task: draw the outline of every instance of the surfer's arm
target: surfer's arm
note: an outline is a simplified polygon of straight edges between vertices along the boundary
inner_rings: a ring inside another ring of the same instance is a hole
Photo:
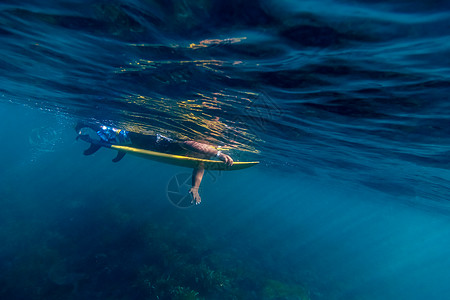
[[[201,166],[200,167],[193,170],[192,177],[192,187],[189,192],[191,193],[193,198],[193,202],[194,202],[194,200],[196,205],[200,204],[201,200],[201,198],[198,192],[203,176],[204,172],[204,168],[205,167]]]
[[[233,165],[233,160],[230,156],[225,154],[220,151],[217,150],[213,147],[209,145],[194,141],[183,141],[183,146],[188,149],[191,150],[204,154],[210,157],[214,156],[225,162],[229,166]]]

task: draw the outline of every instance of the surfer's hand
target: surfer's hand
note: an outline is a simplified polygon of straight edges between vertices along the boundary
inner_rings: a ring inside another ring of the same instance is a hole
[[[193,198],[191,202],[192,203],[196,202],[195,203],[195,205],[197,205],[201,203],[201,198],[198,192],[198,187],[192,187],[189,192],[192,196]]]
[[[232,166],[234,161],[233,160],[230,156],[225,154],[221,153],[219,157],[219,159],[225,162],[228,166]]]

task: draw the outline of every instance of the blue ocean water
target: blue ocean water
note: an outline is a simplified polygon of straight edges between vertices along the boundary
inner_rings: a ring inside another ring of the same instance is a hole
[[[449,299],[450,193],[450,122],[448,98],[450,87],[450,3],[446,1],[293,1],[187,1],[183,0],[49,1],[0,2],[0,110],[2,167],[0,171],[0,299]],[[98,122],[145,134],[160,133],[173,138],[199,140],[226,147],[235,160],[260,160],[259,166],[238,172],[206,172],[201,188],[202,204],[194,207],[176,207],[170,195],[186,195],[191,170],[127,156],[118,164],[110,162],[116,153],[103,149],[88,158],[81,154],[87,145],[75,139],[74,125],[79,121]]]

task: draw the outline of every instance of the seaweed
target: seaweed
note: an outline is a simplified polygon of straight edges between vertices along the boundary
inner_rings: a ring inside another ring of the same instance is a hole
[[[301,285],[295,284],[291,284],[272,279],[267,281],[263,293],[263,299],[269,299],[278,300],[289,299],[308,300],[310,299],[308,291]]]
[[[222,247],[222,243],[202,229],[196,221],[181,213],[169,212],[159,216],[153,215],[150,222],[149,216],[123,199],[106,198],[93,205],[88,199],[75,201],[87,201],[84,205],[74,205],[70,201],[58,209],[58,216],[47,217],[37,214],[27,219],[4,221],[0,235],[10,246],[0,252],[2,259],[9,262],[0,264],[0,271],[8,276],[0,277],[0,297],[7,299],[78,299],[82,298],[97,299],[291,299],[307,299],[308,292],[303,286],[288,282],[289,274],[284,276],[266,271],[259,260],[251,259],[238,248]],[[76,221],[67,222],[69,215],[84,216]]]

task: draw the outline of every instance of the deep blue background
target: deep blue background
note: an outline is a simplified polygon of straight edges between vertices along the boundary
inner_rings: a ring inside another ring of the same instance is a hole
[[[449,6],[447,1],[218,1],[118,1],[110,2],[70,1],[3,1],[0,5],[0,118],[2,147],[0,231],[0,292],[5,299],[116,299],[175,298],[178,285],[198,291],[197,297],[212,298],[296,299],[306,294],[312,299],[444,299],[450,296],[447,251],[450,244],[449,209],[449,56]],[[105,123],[140,133],[162,133],[172,137],[201,140],[230,147],[235,160],[261,160],[260,166],[242,172],[206,174],[201,193],[204,200],[200,207],[181,209],[172,206],[167,195],[174,176],[187,176],[190,171],[128,156],[117,165],[109,162],[116,154],[105,149],[90,157],[80,155],[87,145],[74,141],[74,124],[80,120]],[[198,272],[209,273],[210,282],[202,286],[188,275]]]

